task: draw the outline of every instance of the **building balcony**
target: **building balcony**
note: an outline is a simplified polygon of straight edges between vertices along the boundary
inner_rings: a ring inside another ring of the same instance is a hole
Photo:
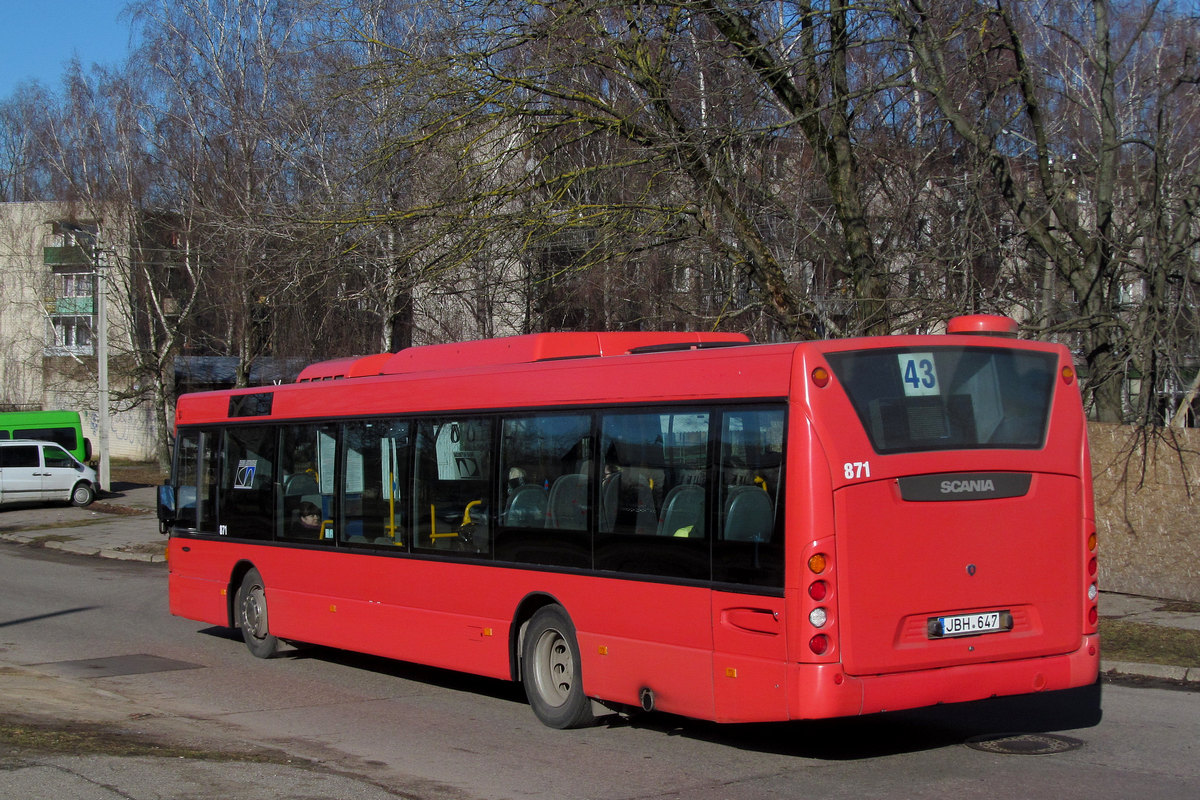
[[[92,262],[84,248],[76,245],[68,246],[49,246],[43,247],[43,254],[44,264],[48,266],[92,266]]]
[[[91,315],[95,313],[95,299],[91,297],[50,297],[43,299],[47,313],[62,315]]]

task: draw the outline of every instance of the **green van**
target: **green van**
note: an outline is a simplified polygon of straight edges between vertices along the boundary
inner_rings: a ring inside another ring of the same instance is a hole
[[[86,462],[92,459],[91,442],[83,436],[79,412],[58,410],[50,411],[28,411],[0,412],[0,441],[14,439],[24,439],[48,441],[59,444],[78,461]]]

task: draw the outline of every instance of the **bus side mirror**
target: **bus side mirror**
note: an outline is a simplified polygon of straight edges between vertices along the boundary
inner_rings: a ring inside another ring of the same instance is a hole
[[[158,490],[157,514],[159,522],[160,533],[166,533],[171,524],[175,521],[177,514],[175,488],[170,485],[159,485]]]

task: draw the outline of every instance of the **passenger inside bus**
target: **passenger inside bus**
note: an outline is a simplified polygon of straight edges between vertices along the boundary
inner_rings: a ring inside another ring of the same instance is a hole
[[[321,523],[322,515],[320,510],[313,502],[304,501],[299,504],[296,518],[291,529],[291,535],[300,538],[321,538]]]

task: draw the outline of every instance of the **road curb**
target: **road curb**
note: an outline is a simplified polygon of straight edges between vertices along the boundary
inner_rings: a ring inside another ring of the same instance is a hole
[[[152,563],[166,563],[165,543],[159,552],[141,552],[102,547],[79,540],[42,540],[45,534],[42,530],[35,533],[9,532],[0,533],[0,540],[22,545],[33,546],[79,555],[117,560],[136,561]]]
[[[97,553],[98,557],[120,560],[124,560],[139,561],[153,563],[165,563],[167,559],[165,553],[146,553],[126,551],[110,549],[102,549]]]
[[[1113,661],[1101,661],[1101,672],[1106,675],[1117,676],[1129,676],[1162,679],[1200,685],[1200,668],[1131,662]]]

